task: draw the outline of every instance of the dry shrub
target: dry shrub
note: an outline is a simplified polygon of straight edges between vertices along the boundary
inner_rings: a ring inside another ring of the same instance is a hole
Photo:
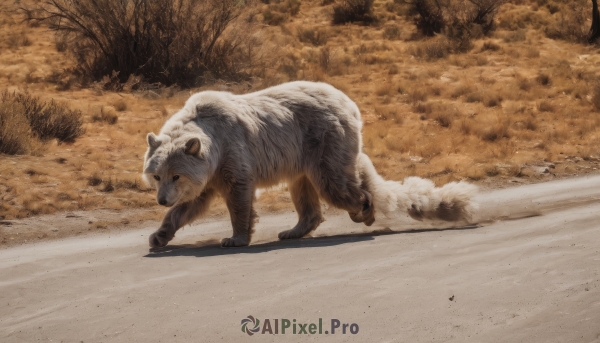
[[[21,93],[4,91],[0,96],[0,148],[0,152],[8,154],[25,154],[32,153],[40,145],[39,141],[46,141],[52,139],[56,139],[61,142],[71,142],[84,133],[82,116],[80,111],[69,110],[66,105],[55,101],[45,102],[27,93]]]
[[[101,184],[102,182],[102,178],[96,173],[95,173],[89,177],[88,178],[88,185],[93,186],[97,186]]]
[[[507,43],[521,42],[526,40],[526,30],[522,29],[518,29],[520,30],[513,31],[506,33],[503,37],[503,41]]]
[[[55,38],[55,45],[57,52],[63,52],[67,51],[68,45],[68,35],[64,34],[62,35],[56,35]]]
[[[126,111],[128,107],[127,104],[124,99],[119,99],[112,104],[116,111],[121,112]]]
[[[299,29],[298,34],[298,38],[301,42],[305,43],[309,43],[315,46],[321,46],[326,44],[328,39],[327,35],[324,32],[313,27],[314,28],[303,28]]]
[[[519,77],[518,76],[517,81],[519,88],[520,89],[524,91],[528,91],[530,90],[532,86],[532,82],[528,79],[523,77]]]
[[[555,107],[554,106],[551,102],[546,100],[542,100],[538,105],[538,110],[541,112],[553,112],[555,111]]]
[[[496,122],[486,128],[482,129],[480,132],[480,136],[484,141],[494,142],[503,138],[511,138],[509,131],[510,123],[509,119],[503,120],[498,119]]]
[[[452,47],[449,41],[441,36],[437,38],[431,39],[413,45],[408,49],[408,53],[415,57],[430,60],[435,60],[447,57],[452,51]]]
[[[423,35],[428,36],[432,36],[443,32],[451,41],[455,52],[463,52],[468,51],[471,47],[471,39],[486,35],[494,29],[494,19],[499,7],[508,1],[505,0],[399,0],[400,3],[408,4],[409,8],[408,14],[414,21],[418,31]]]
[[[544,30],[545,35],[549,38],[554,39],[559,39],[571,42],[585,43],[587,42],[589,26],[588,21],[591,11],[587,0],[574,0],[562,5],[562,9],[553,15],[553,21]]]
[[[487,107],[495,107],[500,105],[502,101],[502,97],[494,93],[485,93],[482,99],[482,103]]]
[[[411,91],[409,95],[409,100],[413,103],[419,102],[423,102],[427,100],[427,92],[421,89],[415,89]]]
[[[395,25],[390,25],[385,27],[382,35],[384,39],[392,40],[396,40],[400,39],[401,35],[401,30],[399,26]]]
[[[468,93],[464,100],[465,102],[469,103],[482,102],[483,97],[481,93],[477,91],[476,92]]]
[[[531,58],[539,58],[540,56],[540,51],[536,48],[531,46],[527,48],[526,53],[526,57]]]
[[[501,49],[500,45],[497,44],[491,41],[486,41],[482,46],[481,51],[497,51]]]
[[[118,116],[116,113],[115,109],[110,107],[103,107],[100,109],[100,113],[92,115],[92,121],[95,122],[104,122],[109,124],[112,125],[116,124],[118,120]]]
[[[0,104],[0,153],[13,155],[18,154],[25,154],[32,153],[36,147],[36,142],[33,136],[28,120],[23,114],[25,110],[22,105],[14,102],[6,102],[2,101]]]
[[[451,95],[452,98],[458,98],[462,96],[463,95],[468,94],[472,91],[472,87],[469,85],[465,84],[461,84],[452,90]]]
[[[330,48],[328,47],[324,47],[319,50],[319,57],[318,61],[319,63],[319,67],[325,72],[329,71],[331,67],[332,57],[332,53]]]
[[[375,17],[372,9],[374,0],[342,0],[333,6],[333,14],[332,23],[336,25],[354,22],[361,22],[368,24],[375,21]]]
[[[539,73],[537,77],[536,78],[537,83],[543,86],[547,86],[551,85],[552,81],[549,75],[544,73]]]
[[[390,95],[392,88],[392,84],[388,82],[383,82],[378,85],[375,90],[375,94],[378,96],[383,96]]]
[[[252,67],[255,40],[251,38],[252,30],[248,20],[244,21],[241,17],[247,5],[237,0],[209,0],[205,1],[183,0],[179,1],[163,0],[141,0],[133,2],[118,0],[46,0],[28,8],[22,8],[29,21],[44,22],[58,34],[69,34],[72,42],[69,47],[77,63],[77,72],[89,79],[98,80],[115,72],[120,82],[125,83],[131,75],[141,75],[150,83],[160,82],[165,85],[177,84],[187,87],[202,84],[207,75],[235,80],[245,78]]]
[[[528,117],[524,122],[524,128],[527,130],[532,131],[536,131],[538,127],[534,117]]]
[[[278,12],[271,11],[270,9],[267,9],[262,13],[263,17],[263,22],[266,24],[276,26],[281,24],[285,22],[287,18],[286,15]]]
[[[430,114],[433,113],[433,104],[430,102],[417,102],[417,103],[413,105],[413,110],[414,112],[423,114],[423,116],[421,116],[421,120],[423,120],[428,119]]]
[[[273,1],[268,1],[265,3],[271,3],[263,12],[263,20],[266,24],[271,25],[279,25],[283,23],[288,20],[290,16],[296,16],[299,12],[301,4],[299,0],[277,0]]]
[[[32,42],[24,31],[16,32],[12,31],[10,32],[9,32],[5,38],[5,41],[8,48],[14,49],[25,46],[30,46]]]
[[[441,126],[447,128],[451,126],[453,120],[453,116],[450,112],[444,111],[443,112],[439,112],[435,114],[434,120]]]

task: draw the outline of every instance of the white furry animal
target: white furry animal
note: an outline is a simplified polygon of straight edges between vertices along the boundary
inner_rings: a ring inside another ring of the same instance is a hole
[[[233,228],[233,236],[222,240],[222,246],[228,247],[249,245],[256,216],[253,206],[255,189],[287,181],[299,218],[297,225],[292,229],[279,233],[279,239],[301,238],[316,228],[323,221],[319,197],[334,206],[348,211],[352,220],[370,225],[374,222],[376,213],[387,215],[399,211],[407,211],[414,219],[431,218],[453,221],[468,219],[472,208],[470,200],[477,188],[465,182],[451,183],[437,189],[431,181],[413,177],[407,178],[404,183],[384,180],[376,171],[369,157],[361,152],[361,115],[355,103],[340,91],[325,83],[303,82],[291,82],[249,94],[235,95],[227,92],[205,91],[191,96],[183,108],[166,122],[158,135],[149,132],[147,137],[148,145],[144,165],[144,178],[157,189],[157,203],[171,208],[167,213],[160,228],[150,236],[150,247],[164,247],[174,236],[177,230],[197,218],[208,208],[210,200],[217,194],[222,195],[228,207]]]

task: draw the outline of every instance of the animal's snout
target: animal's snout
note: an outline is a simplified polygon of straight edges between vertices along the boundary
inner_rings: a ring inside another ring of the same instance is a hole
[[[159,199],[158,198],[158,203],[163,206],[166,206],[167,204],[167,200],[163,198]]]

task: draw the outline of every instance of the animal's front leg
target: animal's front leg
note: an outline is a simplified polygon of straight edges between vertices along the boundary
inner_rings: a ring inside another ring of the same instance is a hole
[[[169,241],[173,239],[177,230],[187,224],[191,223],[208,209],[211,200],[214,196],[214,191],[210,190],[205,190],[199,197],[192,201],[176,205],[167,212],[160,227],[157,231],[150,235],[149,239],[149,243],[152,248],[157,248],[166,246]]]
[[[225,196],[226,203],[230,214],[233,231],[233,236],[230,238],[226,238],[221,241],[221,245],[224,247],[228,247],[245,246],[249,245],[254,224],[257,218],[256,213],[253,208],[254,192],[254,187],[249,184],[237,184],[231,188],[231,189]]]

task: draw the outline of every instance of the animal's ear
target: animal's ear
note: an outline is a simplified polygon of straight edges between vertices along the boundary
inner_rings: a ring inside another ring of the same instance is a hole
[[[185,153],[189,155],[197,155],[199,152],[201,147],[201,143],[199,139],[197,138],[192,138],[187,141],[187,142],[185,146]]]
[[[147,141],[148,145],[151,149],[155,149],[159,147],[161,144],[162,143],[157,137],[154,133],[150,132],[147,136]]]

